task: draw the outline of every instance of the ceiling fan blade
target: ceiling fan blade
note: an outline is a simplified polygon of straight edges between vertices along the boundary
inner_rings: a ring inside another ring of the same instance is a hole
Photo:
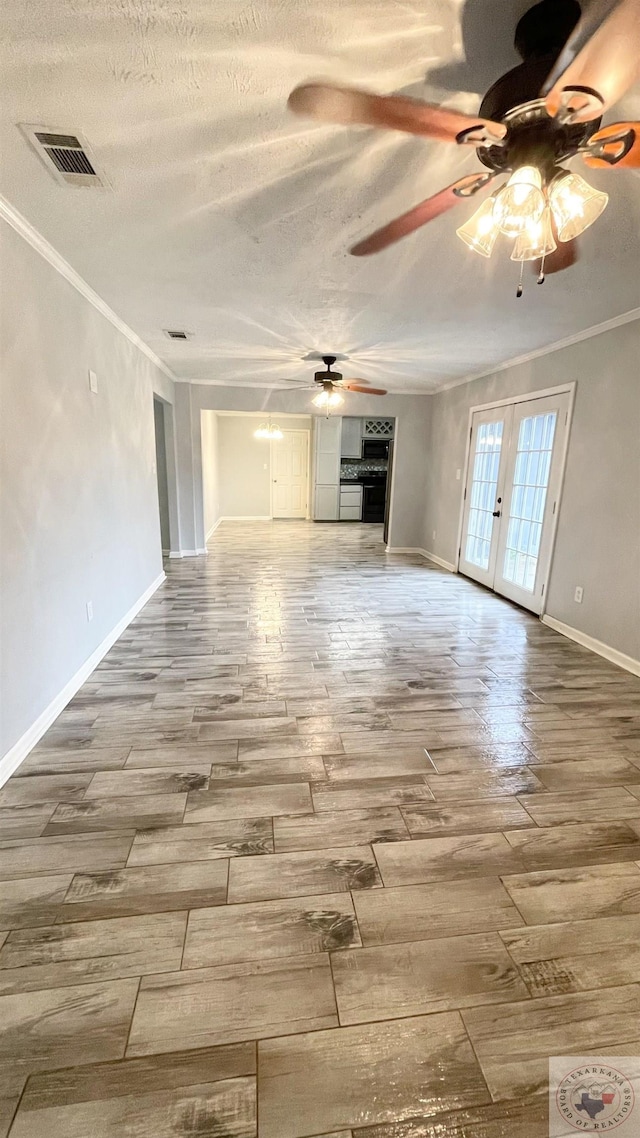
[[[503,137],[507,130],[502,124],[439,107],[403,96],[381,96],[357,89],[309,82],[294,89],[288,100],[289,107],[296,114],[326,122],[348,125],[357,124],[403,131],[444,141],[455,142],[460,134],[477,129],[490,135],[494,142]]]
[[[582,157],[588,166],[598,168],[617,166],[632,168],[640,168],[640,122],[621,122],[608,125],[591,136],[589,140],[587,153],[583,153]]]
[[[352,381],[343,381],[340,385],[341,389],[363,393],[370,395],[376,395],[380,396],[388,394],[385,389],[378,389],[370,387],[366,382]]]
[[[549,112],[555,115],[570,97],[568,89],[578,92],[570,105],[574,109],[570,117],[573,122],[589,121],[599,116],[619,99],[640,75],[640,5],[637,0],[593,0],[580,19],[546,80],[541,93],[545,97]]]
[[[491,171],[478,174],[466,176],[421,203],[352,247],[351,254],[355,256],[365,256],[378,252],[406,236],[453,207],[460,201],[474,194],[495,176]]]
[[[551,253],[546,256],[544,260],[544,275],[546,276],[562,271],[571,267],[578,260],[579,254],[578,243],[576,239],[566,242],[562,242],[558,241],[557,248]],[[538,275],[541,267],[541,260],[531,261],[532,268]]]

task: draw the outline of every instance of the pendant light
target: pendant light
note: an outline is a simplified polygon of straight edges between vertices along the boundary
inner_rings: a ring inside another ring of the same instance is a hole
[[[272,425],[271,416],[269,416],[268,423],[262,423],[254,433],[254,437],[267,440],[281,440],[283,437],[283,432],[277,424]]]

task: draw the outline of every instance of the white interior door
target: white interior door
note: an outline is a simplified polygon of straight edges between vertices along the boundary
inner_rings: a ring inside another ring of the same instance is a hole
[[[462,541],[459,566],[461,572],[488,586],[493,588],[497,550],[497,538],[503,493],[505,464],[504,455],[508,443],[513,415],[512,405],[474,413],[472,420],[469,463],[463,516]]]
[[[277,518],[306,518],[308,497],[308,461],[309,435],[307,431],[284,430],[282,440],[273,440],[271,444],[272,494],[272,517]]]
[[[505,490],[498,535],[494,583],[495,590],[535,612],[540,613],[550,562],[554,515],[557,511],[569,409],[569,393],[556,395],[515,404],[509,449],[505,457]]]
[[[565,392],[474,413],[472,421],[469,464],[463,514],[462,539],[459,565],[460,571],[534,612],[540,613],[550,563],[554,516],[557,512],[568,423],[570,396]]]

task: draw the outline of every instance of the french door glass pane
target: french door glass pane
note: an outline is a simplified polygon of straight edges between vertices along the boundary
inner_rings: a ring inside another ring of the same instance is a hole
[[[473,564],[484,570],[488,570],[489,564],[494,511],[503,431],[503,421],[498,421],[493,423],[483,423],[478,426],[471,489],[471,496],[466,540],[465,559],[468,563]]]
[[[504,579],[530,592],[534,591],[535,581],[551,462],[557,415],[555,411],[522,419],[520,423],[503,571]]]

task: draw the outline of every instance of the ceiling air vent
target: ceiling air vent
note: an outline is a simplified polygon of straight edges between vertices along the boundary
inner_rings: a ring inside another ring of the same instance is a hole
[[[191,337],[191,333],[181,330],[173,330],[165,329],[164,331],[166,336],[170,339],[176,341],[188,341]]]
[[[108,183],[97,163],[87,143],[80,134],[59,132],[48,128],[25,125],[21,125],[21,130],[54,178],[62,184],[78,186],[108,187]]]

